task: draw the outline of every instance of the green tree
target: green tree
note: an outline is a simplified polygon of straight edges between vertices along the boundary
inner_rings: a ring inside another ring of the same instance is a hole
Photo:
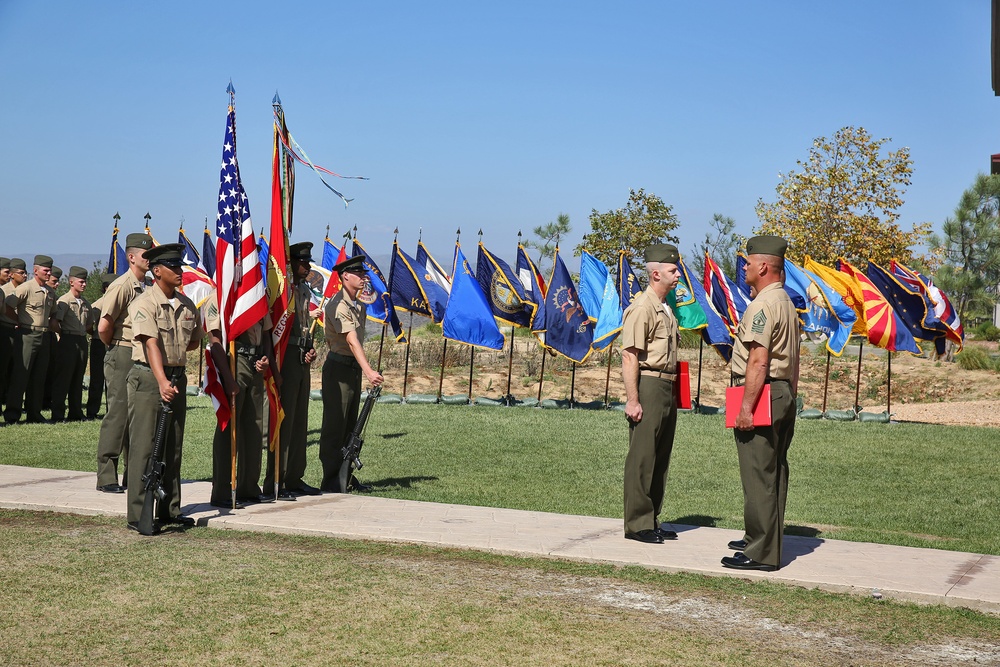
[[[532,231],[538,240],[529,240],[524,243],[525,247],[533,248],[539,251],[539,257],[536,263],[537,268],[546,276],[545,265],[551,266],[554,253],[559,238],[566,237],[571,231],[570,219],[568,214],[560,213],[556,221],[535,227]]]
[[[679,226],[679,222],[671,207],[663,202],[659,197],[640,188],[638,191],[631,189],[626,207],[602,213],[593,208],[589,217],[592,230],[575,249],[575,254],[580,255],[585,250],[610,267],[617,265],[620,250],[624,250],[632,266],[642,266],[641,256],[648,245],[665,242],[678,243],[678,238],[670,233]]]
[[[864,268],[869,260],[884,264],[894,257],[907,262],[913,257],[910,247],[925,241],[930,231],[930,223],[920,223],[907,232],[898,225],[900,207],[913,170],[908,148],[903,147],[895,151],[883,150],[890,139],[874,139],[864,128],[847,126],[836,132],[832,139],[821,137],[815,139],[805,162],[797,161],[800,170],[783,175],[776,189],[777,200],[770,204],[758,199],[756,212],[761,223],[758,233],[782,235],[789,240],[789,255],[799,260],[807,254],[820,263],[830,264],[839,257],[844,257]]]
[[[985,316],[991,314],[1000,282],[1000,176],[979,174],[972,186],[963,193],[953,216],[944,221],[941,235],[931,235],[930,243],[933,254],[941,259],[942,264],[935,274],[935,284],[945,292],[963,321],[967,315]]]
[[[715,213],[710,224],[711,231],[707,232],[703,241],[693,249],[690,266],[696,266],[703,269],[703,261],[706,253],[716,262],[727,276],[735,277],[736,271],[736,254],[745,247],[746,237],[735,233],[735,222],[733,218]]]

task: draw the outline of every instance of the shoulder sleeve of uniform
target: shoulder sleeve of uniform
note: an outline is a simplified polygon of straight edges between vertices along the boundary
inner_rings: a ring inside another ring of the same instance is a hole
[[[123,291],[121,287],[121,283],[116,280],[109,287],[103,297],[101,317],[107,317],[115,321],[128,304],[123,297]]]
[[[58,321],[62,322],[69,308],[69,304],[61,299],[56,302],[56,305],[53,313],[53,317]]]
[[[650,329],[649,318],[645,316],[644,309],[641,303],[633,302],[633,305],[626,309],[623,317],[622,340],[622,347],[626,349],[632,347],[641,350],[646,350]]]
[[[132,332],[135,337],[143,336],[153,338],[159,338],[159,332],[155,314],[155,304],[144,295],[132,301],[128,307],[128,311],[132,324]]]
[[[740,340],[745,344],[752,342],[770,348],[777,319],[775,304],[771,299],[755,299],[748,307],[744,315],[746,325],[740,328]]]
[[[331,320],[333,331],[340,334],[345,334],[358,328],[358,324],[355,320],[354,316],[346,300],[341,299],[337,302],[333,318]]]

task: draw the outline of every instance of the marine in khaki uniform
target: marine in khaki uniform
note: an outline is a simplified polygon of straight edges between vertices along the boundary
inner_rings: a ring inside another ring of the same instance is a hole
[[[53,355],[55,372],[52,401],[52,421],[62,421],[66,415],[67,397],[69,402],[68,419],[72,422],[86,419],[82,406],[83,380],[88,358],[87,325],[91,318],[92,305],[81,295],[87,286],[88,272],[82,267],[74,266],[69,269],[69,291],[57,300],[53,321],[53,328],[60,335]]]
[[[160,245],[143,253],[154,276],[154,285],[128,305],[133,336],[132,353],[133,365],[127,377],[128,414],[130,444],[129,448],[127,521],[130,529],[137,530],[146,491],[142,480],[153,452],[153,441],[161,402],[171,404],[172,417],[168,422],[162,455],[166,467],[160,485],[166,496],[157,503],[156,518],[159,525],[171,523],[192,526],[196,521],[181,513],[181,489],[180,474],[184,428],[186,419],[186,364],[188,352],[199,348],[203,333],[197,306],[178,289],[182,286],[183,243]]]
[[[278,500],[295,500],[294,494],[316,495],[320,493],[319,489],[305,483],[309,401],[311,384],[310,367],[316,357],[310,326],[308,307],[311,292],[306,281],[311,269],[311,241],[292,244],[289,249],[293,275],[293,299],[294,313],[290,313],[290,331],[287,347],[280,365],[281,382],[280,398],[284,414],[279,433],[280,453]],[[269,450],[263,492],[273,494],[275,478],[274,453]]]
[[[722,558],[722,566],[733,569],[775,571],[781,566],[784,519],[789,471],[787,456],[794,431],[799,367],[800,327],[798,314],[783,287],[786,240],[773,236],[758,236],[748,240],[746,277],[753,298],[739,325],[733,347],[731,366],[733,384],[746,387],[734,431],[744,496],[745,534],[743,540],[730,542],[729,547],[737,552],[733,556]],[[753,427],[753,413],[766,383],[770,386],[772,425]]]
[[[24,408],[27,423],[40,423],[45,421],[41,413],[42,396],[50,352],[48,336],[49,320],[55,303],[54,292],[47,285],[53,259],[44,255],[35,255],[32,278],[23,282],[4,300],[8,316],[17,321],[12,353],[13,367],[4,412],[5,421],[10,424],[18,421]]]
[[[42,405],[42,410],[50,410],[52,406],[53,389],[56,375],[56,357],[58,338],[58,331],[50,320],[50,326],[47,334],[49,341],[50,359],[45,376],[43,392]],[[47,284],[57,298],[59,297],[56,293],[63,275],[62,269],[57,266],[52,266]]]
[[[7,276],[0,287],[0,405],[5,403],[10,378],[13,372],[12,355],[15,334],[16,320],[8,316],[4,300],[27,278],[24,259],[14,258],[0,261],[0,276]]]
[[[97,453],[97,489],[107,493],[121,493],[125,490],[118,483],[118,460],[127,462],[129,437],[128,430],[127,379],[132,366],[132,330],[128,307],[145,289],[145,275],[148,269],[148,262],[142,254],[153,247],[152,237],[146,234],[134,233],[126,237],[126,256],[129,263],[128,270],[111,283],[103,298],[97,336],[107,347],[104,363],[104,370],[107,404],[106,413],[101,425]],[[122,479],[127,481],[127,476],[123,470]]]
[[[679,254],[675,245],[657,244],[646,248],[644,255],[650,285],[624,310],[622,336],[622,369],[626,395],[625,413],[629,423],[629,447],[624,469],[624,529],[626,539],[657,544],[678,538],[676,533],[658,524],[671,455],[677,416],[676,405],[678,326],[676,318],[665,302],[667,295],[674,290],[679,279]]]
[[[89,360],[89,382],[86,415],[88,419],[95,419],[99,415],[105,392],[104,362],[107,351],[107,347],[98,335],[98,327],[104,300],[103,296],[117,276],[110,273],[104,273],[101,278],[102,285],[101,292],[102,296],[95,301],[92,306],[87,330],[90,335]]]
[[[0,289],[10,281],[10,258],[0,256]]]
[[[323,415],[319,454],[323,469],[322,492],[346,493],[351,490],[368,490],[352,478],[351,461],[344,458],[342,449],[356,425],[360,404],[362,374],[372,386],[382,385],[383,377],[368,363],[363,346],[365,337],[366,305],[357,299],[367,280],[363,256],[355,256],[333,267],[341,279],[342,289],[328,301],[325,311],[325,338],[329,349],[322,373]]]
[[[262,494],[258,484],[261,474],[263,407],[264,393],[263,374],[271,365],[273,354],[271,339],[271,321],[269,315],[239,336],[234,343],[236,375],[231,372],[228,350],[223,347],[217,293],[213,291],[206,304],[206,328],[209,334],[211,353],[225,391],[231,402],[235,396],[235,416],[223,431],[217,424],[213,444],[213,467],[211,505],[232,509],[232,459],[231,430],[235,421],[237,459],[236,508],[252,503],[274,501],[273,495]]]

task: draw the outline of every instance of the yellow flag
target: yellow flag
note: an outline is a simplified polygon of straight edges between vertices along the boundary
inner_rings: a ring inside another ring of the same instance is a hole
[[[845,303],[855,311],[857,318],[852,328],[852,334],[867,335],[868,331],[864,298],[861,286],[854,277],[842,272],[820,264],[814,261],[806,254],[803,264],[804,268],[816,274],[842,297]]]

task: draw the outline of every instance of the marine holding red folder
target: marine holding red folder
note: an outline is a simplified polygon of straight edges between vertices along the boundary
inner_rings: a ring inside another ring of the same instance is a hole
[[[788,243],[783,238],[772,236],[757,236],[747,242],[747,282],[751,289],[752,302],[748,307],[737,330],[731,365],[733,396],[727,395],[727,422],[733,424],[744,495],[745,538],[728,543],[736,554],[722,559],[723,566],[734,569],[772,571],[780,567],[788,477],[787,454],[794,432],[799,361],[800,327],[796,310],[784,288],[784,258]]]

